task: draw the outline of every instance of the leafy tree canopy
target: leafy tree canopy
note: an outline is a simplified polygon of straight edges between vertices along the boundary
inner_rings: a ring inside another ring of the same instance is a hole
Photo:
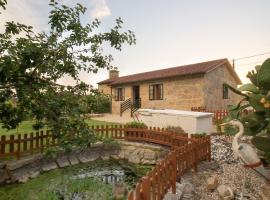
[[[81,97],[87,94],[92,88],[88,85],[80,81],[79,72],[84,71],[89,73],[93,72],[95,73],[101,68],[112,69],[112,55],[108,55],[103,52],[102,46],[107,43],[113,48],[121,51],[123,44],[135,45],[135,34],[131,31],[122,31],[123,22],[120,18],[116,19],[116,25],[108,32],[99,32],[100,21],[96,19],[91,22],[84,25],[81,22],[81,17],[86,11],[86,7],[80,4],[70,7],[62,4],[60,0],[51,0],[49,4],[51,8],[49,16],[49,24],[50,30],[47,32],[35,32],[32,26],[25,25],[17,22],[6,22],[5,27],[5,32],[0,33],[0,120],[4,128],[11,129],[16,128],[21,121],[26,117],[30,117],[36,121],[34,128],[38,129],[44,126],[51,128],[56,136],[60,138],[64,147],[70,147],[75,144],[80,146],[85,141],[89,142],[95,140],[87,125],[81,117],[80,101]],[[73,86],[65,86],[57,83],[58,80],[67,76],[72,77],[77,84]],[[6,9],[6,0],[0,0],[0,8]],[[70,138],[70,133],[76,133],[78,136],[76,140]],[[86,136],[91,138],[85,139]]]

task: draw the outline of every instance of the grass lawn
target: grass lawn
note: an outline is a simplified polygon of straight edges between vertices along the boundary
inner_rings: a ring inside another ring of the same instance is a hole
[[[28,133],[36,131],[32,129],[32,125],[34,124],[34,121],[24,121],[19,125],[18,129],[13,129],[8,131],[0,126],[0,136],[3,135],[8,135],[22,133],[20,134]],[[101,121],[91,119],[87,119],[86,121],[89,126],[96,125],[105,125],[116,124],[114,123],[113,123]]]

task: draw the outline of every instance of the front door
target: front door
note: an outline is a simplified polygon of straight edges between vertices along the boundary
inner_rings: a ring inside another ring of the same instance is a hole
[[[135,102],[139,100],[140,98],[140,86],[133,86],[133,102]]]

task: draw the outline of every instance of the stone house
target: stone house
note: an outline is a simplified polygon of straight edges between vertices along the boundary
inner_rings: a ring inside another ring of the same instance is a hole
[[[141,102],[137,107],[155,109],[170,109],[189,110],[193,107],[204,106],[209,109],[226,109],[227,105],[236,103],[240,98],[223,86],[223,83],[227,83],[235,87],[242,83],[235,71],[227,59],[220,59],[211,61],[169,68],[141,73],[119,77],[119,72],[115,70],[109,71],[109,79],[99,82],[98,85],[99,91],[111,95],[111,112],[114,114],[120,114],[121,105],[129,109],[134,102]]]

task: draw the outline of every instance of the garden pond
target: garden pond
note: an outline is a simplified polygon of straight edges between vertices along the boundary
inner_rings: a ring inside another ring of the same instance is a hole
[[[36,178],[30,180],[23,184],[13,184],[0,187],[0,200],[112,200],[116,199],[113,190],[116,185],[121,185],[125,187],[127,191],[132,189],[142,176],[143,176],[154,166],[148,165],[141,165],[129,163],[125,161],[112,159],[106,160],[101,160],[101,159],[92,162],[55,170],[42,174]]]

